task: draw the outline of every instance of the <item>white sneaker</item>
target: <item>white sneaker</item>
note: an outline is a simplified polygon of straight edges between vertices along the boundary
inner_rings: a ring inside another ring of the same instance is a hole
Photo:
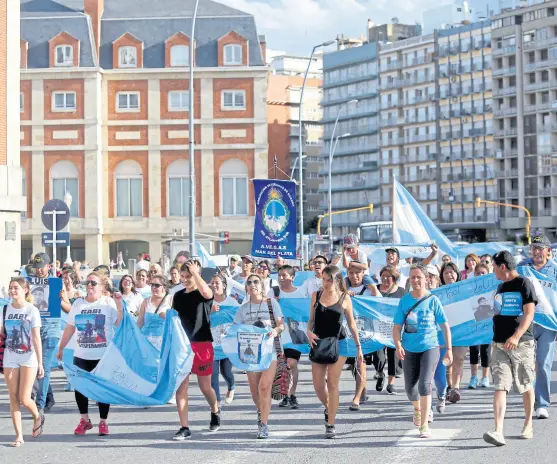
[[[234,390],[230,390],[229,392],[228,390],[225,400],[225,404],[231,404],[234,398]]]
[[[548,410],[545,408],[538,408],[536,411],[537,418],[540,419],[547,419],[549,416]]]

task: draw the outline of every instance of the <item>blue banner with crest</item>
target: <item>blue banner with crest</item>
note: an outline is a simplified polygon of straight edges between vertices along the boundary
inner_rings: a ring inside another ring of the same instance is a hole
[[[296,183],[291,181],[260,179],[253,179],[255,198],[255,208],[256,212],[252,245],[252,255],[261,258],[274,258],[280,256],[286,259],[296,259]]]

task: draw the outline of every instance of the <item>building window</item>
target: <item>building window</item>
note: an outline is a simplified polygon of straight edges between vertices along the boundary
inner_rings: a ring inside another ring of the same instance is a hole
[[[76,92],[53,92],[52,101],[52,111],[76,111]]]
[[[230,44],[224,46],[224,65],[242,65],[242,46],[238,44]]]
[[[143,189],[142,178],[142,170],[138,163],[132,160],[127,160],[118,164],[115,171],[116,195],[116,217],[142,217],[143,214],[142,209]]]
[[[243,161],[236,159],[230,159],[223,163],[220,169],[220,197],[221,215],[226,216],[244,216],[248,215],[248,167]]]
[[[170,91],[168,95],[168,111],[187,111],[189,107],[189,91]]]
[[[70,208],[70,217],[78,217],[79,194],[78,183],[78,171],[74,163],[67,160],[62,161],[59,161],[53,165],[50,172],[51,186],[51,198],[58,199],[63,201],[67,191],[72,195],[72,202]]]
[[[222,106],[221,104],[223,110],[245,110],[245,91],[241,90],[224,90],[221,95],[222,101]]]
[[[185,217],[189,215],[190,199],[189,165],[189,162],[185,160],[177,160],[170,164],[168,168],[168,216],[181,217]]]
[[[55,66],[73,66],[73,47],[70,45],[58,45],[55,49]]]
[[[20,113],[24,112],[24,93],[22,92],[20,92]]]
[[[180,67],[189,66],[189,46],[185,45],[173,45],[170,50],[170,62],[171,66]]]
[[[116,111],[119,112],[138,112],[140,108],[140,97],[139,92],[117,92]]]
[[[119,48],[119,68],[137,68],[137,48],[132,46],[124,46]]]

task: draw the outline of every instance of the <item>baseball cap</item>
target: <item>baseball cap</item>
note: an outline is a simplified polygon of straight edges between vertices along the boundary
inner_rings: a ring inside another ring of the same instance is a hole
[[[245,255],[240,258],[243,260],[244,260],[248,261],[253,264],[255,261],[253,257],[254,256],[249,255]]]
[[[34,256],[32,265],[34,269],[39,269],[51,264],[51,260],[48,254],[44,253],[38,253]]]
[[[235,261],[235,262],[239,262],[241,259],[239,255],[231,255],[229,259]]]
[[[344,246],[349,248],[353,248],[357,246],[359,242],[358,239],[355,234],[351,233],[347,235],[346,235],[343,240],[343,244]]]
[[[437,266],[430,264],[428,265],[427,266],[427,273],[438,277],[440,276]]]
[[[547,237],[543,235],[537,235],[532,239],[531,246],[545,248],[549,248],[551,247],[551,243]]]
[[[387,253],[391,252],[396,253],[400,258],[400,253],[398,249],[399,248],[392,247],[390,248],[388,248],[384,251]]]

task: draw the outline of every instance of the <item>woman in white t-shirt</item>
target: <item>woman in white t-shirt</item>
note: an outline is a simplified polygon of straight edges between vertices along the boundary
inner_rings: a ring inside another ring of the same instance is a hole
[[[127,311],[134,316],[137,317],[139,313],[142,303],[144,299],[142,295],[136,290],[134,280],[132,275],[124,275],[121,279],[119,283],[119,289],[126,307]]]
[[[142,270],[137,271],[136,276],[135,288],[138,293],[144,298],[145,298],[151,295],[151,289],[148,284],[149,276],[146,270],[140,269]]]
[[[144,300],[141,305],[137,322],[139,328],[143,327],[145,320],[145,314],[148,313],[155,314],[164,319],[167,311],[171,309],[171,296],[167,293],[168,281],[163,275],[156,275],[151,278],[151,283],[152,295]]]
[[[284,331],[283,315],[279,304],[275,298],[268,299],[264,292],[264,284],[260,276],[255,274],[250,274],[247,278],[245,283],[246,293],[249,297],[249,301],[245,302],[239,307],[234,319],[234,324],[242,324],[253,325],[270,329],[269,336],[276,338]],[[271,408],[271,399],[272,387],[278,362],[274,360],[266,371],[260,372],[247,372],[248,381],[253,401],[258,409],[258,431],[257,438],[264,439],[268,438],[269,432],[267,424]],[[272,306],[275,323],[275,327],[273,330],[269,309],[269,300]]]
[[[42,363],[42,349],[40,333],[41,322],[39,310],[32,303],[33,299],[28,282],[25,278],[20,277],[11,279],[8,292],[13,302],[3,307],[0,335],[5,339],[5,346],[3,367],[10,398],[10,412],[16,435],[12,447],[18,447],[24,444],[21,418],[20,403],[31,412],[34,420],[33,431],[33,437],[36,438],[42,434],[44,422],[44,415],[40,414],[35,403],[31,398],[32,387],[36,377],[41,378],[45,375]]]
[[[57,358],[62,361],[63,351],[73,335],[77,332],[73,364],[83,370],[90,372],[95,368],[114,336],[114,327],[121,323],[123,302],[121,292],[114,292],[114,299],[102,295],[107,282],[107,276],[98,272],[93,272],[88,275],[86,283],[87,296],[75,301],[68,316],[67,324],[61,339]],[[83,435],[93,427],[88,414],[88,398],[76,389],[75,396],[81,418],[74,434]],[[109,434],[107,422],[110,405],[99,402],[100,421],[98,436],[104,436]]]

